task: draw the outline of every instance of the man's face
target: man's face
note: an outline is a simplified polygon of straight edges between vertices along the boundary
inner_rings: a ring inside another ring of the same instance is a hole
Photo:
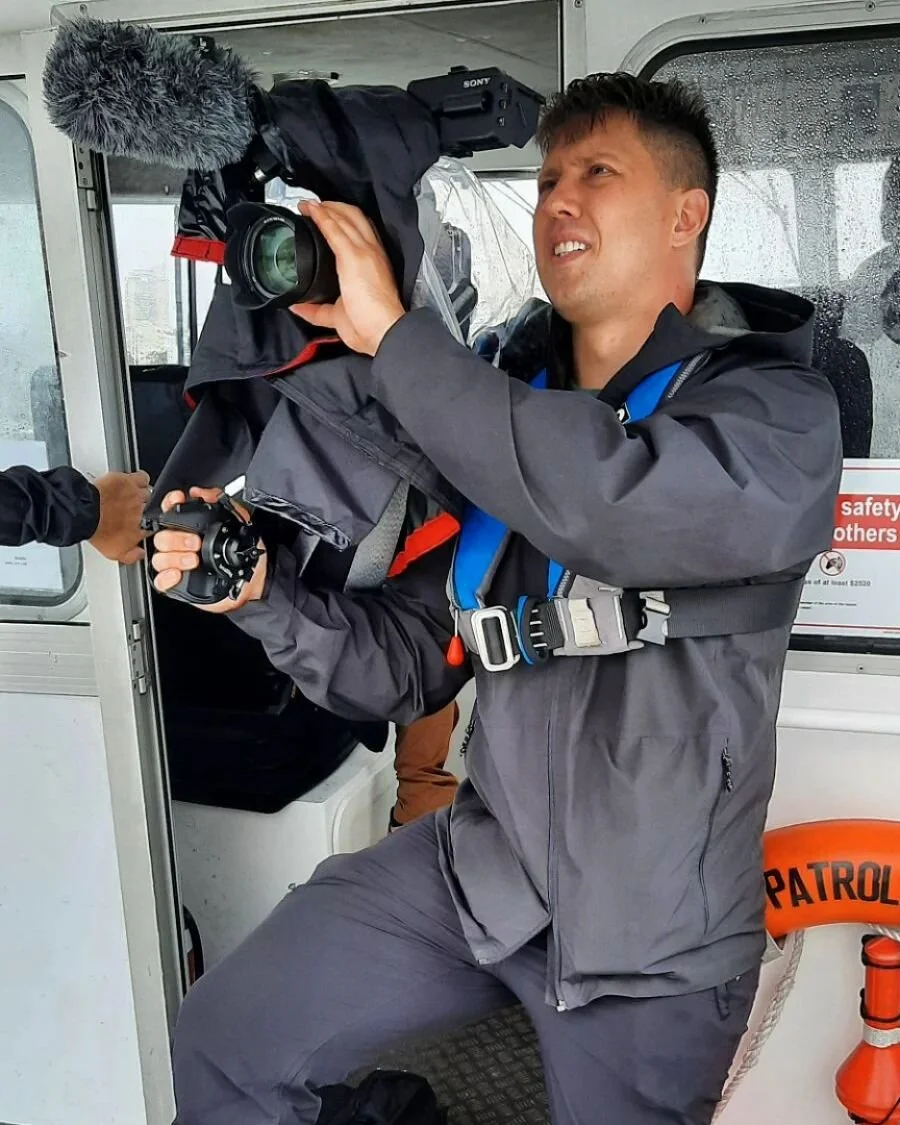
[[[680,200],[685,194],[666,183],[659,164],[630,116],[616,112],[577,142],[553,146],[545,158],[538,181],[539,195],[532,228],[539,276],[553,307],[573,325],[588,324],[626,308],[644,293],[657,291],[675,252]]]

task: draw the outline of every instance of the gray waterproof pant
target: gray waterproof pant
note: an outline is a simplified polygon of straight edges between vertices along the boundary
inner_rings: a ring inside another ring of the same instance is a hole
[[[533,942],[498,965],[479,967],[471,955],[439,868],[433,815],[427,816],[361,853],[334,857],[321,865],[310,882],[295,889],[237,951],[199,980],[184,1000],[173,1048],[178,1125],[314,1125],[320,1105],[314,1088],[341,1080],[384,1048],[414,1036],[456,1027],[521,1001],[539,1036],[553,1125],[708,1125],[747,1021],[759,974],[755,971],[698,994],[648,999],[605,998],[577,1010],[559,1012],[545,1002],[546,952],[542,941]]]

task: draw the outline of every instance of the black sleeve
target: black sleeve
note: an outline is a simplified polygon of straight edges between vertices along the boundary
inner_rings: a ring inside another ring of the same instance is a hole
[[[71,545],[89,539],[96,531],[100,515],[100,502],[98,490],[82,475],[70,467],[62,467],[43,472],[24,466],[16,466],[0,473],[0,546],[18,546],[35,541],[59,547]]]

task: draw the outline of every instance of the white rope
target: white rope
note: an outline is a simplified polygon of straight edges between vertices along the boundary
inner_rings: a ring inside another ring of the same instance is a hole
[[[785,1004],[794,986],[804,945],[804,932],[800,930],[791,935],[791,949],[786,966],[762,1020],[750,1039],[738,1068],[727,1084],[713,1118],[714,1122],[723,1111],[748,1073],[756,1066],[764,1046],[771,1035],[781,1016]]]
[[[867,925],[865,928],[870,931],[889,938],[900,943],[900,930],[894,929],[879,925]]]
[[[791,935],[792,944],[787,964],[761,1022],[749,1041],[738,1068],[727,1084],[714,1114],[713,1122],[719,1117],[743,1080],[758,1062],[764,1046],[779,1022],[785,1004],[794,986],[804,946],[804,931],[800,930]],[[900,942],[900,930],[872,924],[864,926],[866,930]]]

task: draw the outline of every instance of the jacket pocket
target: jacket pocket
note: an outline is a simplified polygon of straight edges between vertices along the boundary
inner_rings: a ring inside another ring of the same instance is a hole
[[[707,943],[719,938],[763,932],[764,896],[762,845],[767,809],[774,777],[774,739],[765,731],[762,737],[749,744],[740,738],[720,743],[720,780],[718,796],[710,816],[708,836],[700,863],[700,878],[703,892]]]
[[[723,1023],[731,1021],[737,1025],[737,1034],[743,1034],[747,1027],[758,988],[760,972],[759,967],[755,967],[715,987],[714,994],[719,1017]]]
[[[722,789],[721,751],[725,742],[725,731],[704,731],[670,735],[623,732],[614,742],[605,736],[585,743],[570,761],[572,772],[561,786],[558,768],[554,815],[557,826],[558,911],[561,930],[565,935],[563,975],[644,973],[703,943],[706,914],[699,870]]]

